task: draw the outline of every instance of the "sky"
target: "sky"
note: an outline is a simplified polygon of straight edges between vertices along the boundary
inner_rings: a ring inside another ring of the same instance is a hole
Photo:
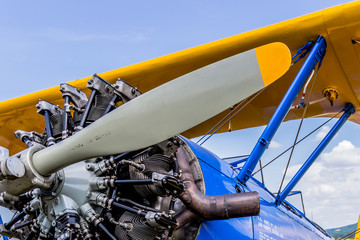
[[[99,1],[91,0],[65,1],[10,1],[0,0],[0,27],[2,35],[0,39],[0,66],[1,78],[0,101],[5,100],[50,87],[69,81],[140,62],[282,21],[350,1],[336,0],[268,1],[264,0],[244,1],[229,0],[220,2],[211,0],[155,1],[117,1],[113,0]],[[356,222],[360,211],[360,191],[358,187],[360,183],[360,141],[356,134],[360,130],[359,126],[347,122],[344,127],[327,148],[296,188],[303,191],[307,216],[325,228],[332,228]],[[216,135],[203,145],[223,157],[250,153],[262,131],[263,127]],[[282,125],[262,159],[267,162],[290,146],[297,129],[299,121],[292,121]],[[295,149],[295,153],[287,176],[292,176],[309,155],[332,124],[308,138],[306,143]],[[272,191],[277,192],[287,160],[286,156],[264,170],[266,186]],[[300,136],[304,135],[327,119],[305,120]],[[298,200],[295,196],[288,199],[298,206]]]

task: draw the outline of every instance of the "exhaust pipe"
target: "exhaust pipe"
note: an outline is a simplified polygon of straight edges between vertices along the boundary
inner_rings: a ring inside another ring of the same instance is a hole
[[[190,169],[186,152],[183,146],[181,146],[176,153],[177,160],[182,173],[180,178],[185,186],[185,190],[178,196],[187,208],[176,216],[175,218],[179,225],[178,228],[195,219],[196,214],[201,220],[220,220],[241,217],[254,216],[259,215],[260,209],[260,201],[258,192],[237,193],[214,196],[208,196],[199,191],[195,184],[194,178]]]

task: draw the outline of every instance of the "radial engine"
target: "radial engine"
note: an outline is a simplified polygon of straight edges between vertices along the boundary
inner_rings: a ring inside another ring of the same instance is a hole
[[[120,79],[113,86],[95,74],[88,82],[87,86],[91,91],[89,98],[80,90],[67,84],[60,84],[60,90],[64,99],[63,108],[41,99],[36,106],[38,113],[44,116],[45,130],[41,133],[17,130],[15,136],[27,145],[27,149],[3,160],[0,163],[0,204],[18,212],[11,221],[0,226],[0,233],[5,235],[22,239],[57,239],[61,240],[72,239],[127,239],[131,240],[162,239],[196,239],[202,221],[256,215],[259,211],[259,197],[257,193],[240,193],[209,197],[205,193],[205,183],[199,162],[190,148],[179,135],[143,149],[106,156],[98,156],[65,167],[47,176],[40,175],[32,164],[32,154],[59,143],[79,132],[108,113],[140,95],[138,90]]]

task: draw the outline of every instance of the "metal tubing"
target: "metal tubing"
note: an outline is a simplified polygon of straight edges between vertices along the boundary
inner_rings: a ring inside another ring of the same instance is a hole
[[[14,224],[13,229],[18,229],[28,226],[34,222],[31,220],[29,220],[15,225]]]
[[[288,195],[288,196],[292,196],[298,194],[302,193],[300,192],[302,191],[293,191],[295,192],[290,192]]]
[[[185,186],[185,191],[179,194],[179,198],[190,211],[197,214],[202,220],[221,220],[225,219],[249,216],[255,216],[259,214],[260,210],[260,201],[258,192],[251,192],[237,193],[214,196],[208,196],[199,191],[195,184],[195,182],[188,162],[189,158],[186,154],[184,147],[180,147],[176,152],[176,156],[182,173],[180,179]],[[181,217],[182,221],[185,219],[192,219],[192,216],[188,216],[188,212],[186,215]]]
[[[270,143],[273,137],[281,123],[285,117],[290,107],[294,101],[296,97],[302,88],[305,82],[308,78],[311,72],[320,60],[324,57],[326,50],[326,42],[323,37],[319,37],[316,43],[315,43],[308,56],[295,78],[285,95],[258,141],[247,160],[244,166],[238,176],[238,179],[245,185],[248,179],[249,179],[259,160]]]
[[[112,206],[118,208],[120,208],[135,214],[145,217],[146,213],[146,212],[139,210],[136,209],[116,202],[112,202]]]
[[[18,214],[12,219],[7,223],[4,224],[4,228],[8,230],[10,230],[11,227],[17,222],[25,216],[27,215],[25,211],[23,211]]]
[[[26,147],[31,147],[32,145],[32,141],[28,138],[30,137],[24,136],[22,139],[22,141],[28,146]]]
[[[55,141],[52,135],[52,132],[50,118],[50,114],[48,110],[45,110],[44,113],[45,124],[48,140],[47,139],[49,146],[55,144]]]
[[[114,157],[114,161],[117,162],[118,162],[124,159],[129,159],[142,152],[144,150],[142,149],[140,150],[139,150],[128,152],[122,153]]]
[[[109,238],[113,240],[117,240],[117,238],[111,234],[109,230],[101,223],[99,223],[98,226]]]
[[[174,216],[174,220],[176,221],[177,225],[175,229],[179,229],[190,222],[201,219],[200,218],[200,216],[196,213],[195,213],[188,209],[184,209],[179,213]]]
[[[81,120],[79,124],[79,127],[83,128],[86,122],[88,116],[90,112],[91,107],[94,99],[97,92],[97,90],[93,89],[95,90],[92,90],[88,101],[83,114]]]
[[[110,112],[112,109],[116,107],[116,103],[118,99],[118,95],[114,94],[114,95],[107,107],[103,114],[103,116]]]
[[[133,180],[114,180],[114,184],[116,185],[120,184],[124,184],[141,185],[148,184],[152,184],[155,182],[151,179],[135,179]]]
[[[248,157],[249,156],[244,157],[243,159],[237,160],[228,164],[232,165],[230,166],[237,167],[238,164],[242,163],[247,161]]]
[[[292,196],[298,194],[300,195],[302,205],[303,211],[304,216],[306,216],[305,208],[304,205],[303,196],[301,191],[294,191],[296,192],[291,192],[287,195],[290,196]]]
[[[119,203],[120,202],[130,204],[134,207],[148,211],[157,212],[161,212],[160,210],[156,209],[140,204],[129,199],[120,198],[116,198],[115,201]]]
[[[64,111],[63,120],[63,124],[62,139],[64,139],[68,137],[68,117],[70,113],[69,105],[70,101],[70,97],[68,96],[64,96]]]
[[[8,237],[4,235],[2,235],[3,239],[4,240],[8,240]],[[3,221],[1,215],[0,216],[0,224],[3,224]]]
[[[281,204],[291,191],[303,176],[317,158],[339,130],[350,116],[355,112],[355,108],[352,104],[348,104],[344,110],[344,113],[329,132],[324,138],[318,146],[313,152],[307,160],[302,166],[284,189],[277,197],[275,202],[277,206],[278,205]]]
[[[30,232],[26,238],[25,240],[33,240],[33,239],[36,235],[37,234],[33,231],[30,231]]]

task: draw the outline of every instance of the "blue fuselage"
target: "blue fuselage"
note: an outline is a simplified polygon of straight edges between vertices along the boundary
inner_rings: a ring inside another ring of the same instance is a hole
[[[249,179],[246,186],[240,184],[237,178],[239,171],[235,170],[227,163],[209,151],[189,140],[185,139],[199,160],[205,180],[206,194],[212,196],[224,194],[235,193],[237,188],[243,192],[258,191],[260,196],[260,216],[237,218],[226,220],[204,221],[201,227],[199,235],[197,239],[201,240],[214,239],[256,239],[263,240],[286,239],[306,239],[310,240],[323,239],[332,239],[325,231],[318,227],[309,220],[298,210],[286,201],[278,207],[275,203],[275,196],[266,189],[260,182],[253,178]]]

